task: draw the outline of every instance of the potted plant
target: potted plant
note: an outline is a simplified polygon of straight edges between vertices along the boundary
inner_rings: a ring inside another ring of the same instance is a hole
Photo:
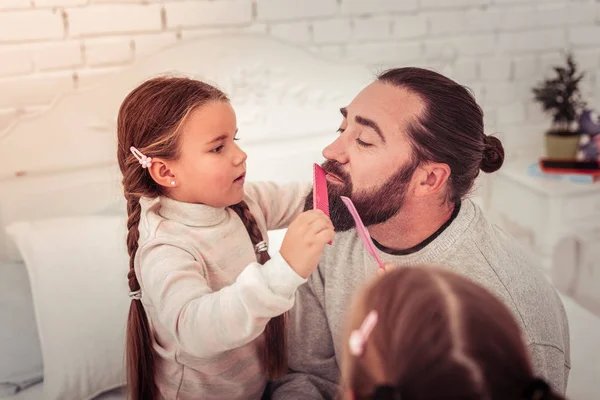
[[[556,66],[552,68],[557,76],[544,80],[532,89],[535,101],[539,102],[544,112],[551,114],[553,118],[552,125],[545,133],[546,145],[546,157],[553,159],[575,159],[579,142],[579,130],[577,122],[579,113],[587,105],[582,99],[579,84],[585,73],[579,73],[572,54],[568,53],[566,57],[566,66]]]

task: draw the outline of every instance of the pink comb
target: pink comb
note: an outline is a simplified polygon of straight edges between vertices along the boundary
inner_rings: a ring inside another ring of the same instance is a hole
[[[385,271],[385,267],[382,261],[378,255],[375,248],[374,244],[355,207],[352,202],[348,197],[342,196],[340,197],[350,212],[355,222],[358,235],[362,241],[367,251],[375,258],[381,269]]]
[[[319,165],[315,163],[313,169],[313,208],[318,209],[324,212],[329,218],[330,217],[328,196],[327,187],[326,174],[325,170]],[[329,242],[330,246],[333,243]]]
[[[329,217],[329,207],[327,187],[326,177],[326,173],[324,169],[319,165],[315,163],[314,165],[313,182],[313,208],[318,209],[322,211]]]

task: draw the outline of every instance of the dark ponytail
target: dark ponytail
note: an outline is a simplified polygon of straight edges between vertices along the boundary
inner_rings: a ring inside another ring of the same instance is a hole
[[[481,170],[486,173],[491,173],[496,171],[500,169],[503,164],[504,160],[504,149],[502,144],[498,138],[491,136],[486,135],[484,138],[484,149],[480,167]]]
[[[263,364],[266,373],[269,379],[274,379],[283,375],[287,372],[286,317],[286,313],[271,319],[267,324],[265,331],[265,343],[263,357]],[[231,207],[241,219],[248,232],[253,245],[255,246],[263,240],[262,234],[255,220],[246,203],[243,201]],[[259,251],[257,254],[258,263],[264,264],[271,259],[267,251]]]
[[[156,368],[155,363],[155,354],[152,346],[153,340],[147,316],[140,300],[131,300],[127,324],[126,361],[126,368],[129,396],[130,400],[154,400],[158,398],[158,389],[155,379]],[[141,289],[134,270],[134,260],[138,247],[139,233],[138,226],[140,218],[141,208],[138,198],[130,195],[127,199],[128,220],[127,225],[129,229],[127,239],[128,251],[130,258],[130,264],[127,276],[130,292],[136,292]]]
[[[461,200],[468,194],[480,172],[493,173],[502,166],[504,159],[504,150],[499,138],[485,135],[484,128],[483,111],[467,88],[436,72],[421,68],[406,67],[387,70],[377,77],[379,81],[405,90],[419,97],[424,106],[420,114],[415,116],[407,126],[406,130],[408,138],[412,144],[413,158],[419,163],[434,162],[449,165],[451,172],[448,182],[447,200],[451,205]]]

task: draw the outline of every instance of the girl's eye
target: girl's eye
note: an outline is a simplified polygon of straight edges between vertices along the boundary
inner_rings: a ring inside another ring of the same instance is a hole
[[[359,146],[364,147],[369,147],[373,146],[372,144],[368,143],[367,143],[363,141],[359,138],[357,138],[356,141]]]
[[[223,150],[224,146],[225,145],[221,145],[217,147],[212,150],[210,151],[214,153],[219,153]]]
[[[237,137],[236,137],[232,140],[236,141],[241,140]]]
[[[340,133],[340,134],[344,132],[345,130],[346,129],[339,127],[341,128],[338,128],[336,132]]]

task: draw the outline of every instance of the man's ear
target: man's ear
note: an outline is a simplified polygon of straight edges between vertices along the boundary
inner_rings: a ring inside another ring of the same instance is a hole
[[[176,187],[178,183],[174,174],[169,165],[165,160],[153,158],[151,164],[149,168],[149,172],[153,180],[158,184],[164,187]]]
[[[444,188],[450,176],[451,170],[447,164],[441,163],[427,163],[419,166],[416,170],[416,179],[415,196],[419,197],[426,196],[439,192],[440,190]]]

